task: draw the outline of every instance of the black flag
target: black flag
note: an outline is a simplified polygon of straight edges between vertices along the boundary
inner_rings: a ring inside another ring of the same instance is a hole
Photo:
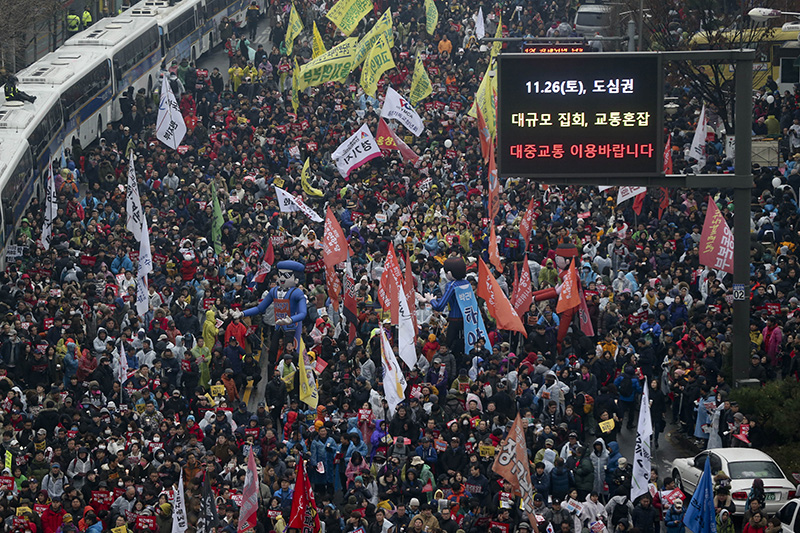
[[[211,489],[208,474],[206,471],[204,478],[200,511],[200,516],[197,525],[197,533],[211,533],[212,528],[218,528],[220,524],[214,494]]]

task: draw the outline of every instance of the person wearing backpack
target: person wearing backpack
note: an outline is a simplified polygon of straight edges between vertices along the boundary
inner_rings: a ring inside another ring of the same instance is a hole
[[[610,499],[605,508],[607,516],[610,518],[612,528],[616,529],[617,524],[624,519],[629,525],[631,522],[631,514],[634,508],[628,496],[629,491],[623,487],[619,487],[617,490],[616,495]]]
[[[642,392],[641,384],[635,374],[635,368],[631,365],[626,365],[625,370],[622,374],[615,379],[614,384],[617,388],[619,395],[618,401],[620,414],[619,413],[620,425],[624,422],[626,412],[629,413],[627,428],[634,429],[634,418],[636,415],[635,402],[637,395]]]

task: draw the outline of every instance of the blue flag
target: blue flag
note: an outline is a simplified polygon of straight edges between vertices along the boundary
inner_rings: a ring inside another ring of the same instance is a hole
[[[716,526],[713,488],[712,477],[709,458],[707,456],[703,474],[693,495],[683,519],[683,522],[687,529],[694,533],[716,533]]]
[[[491,344],[475,297],[470,284],[466,283],[462,285],[453,285],[456,301],[461,311],[463,317],[464,331],[465,353],[468,354],[474,348],[476,343],[479,338],[483,338],[486,342],[488,350],[491,350]]]

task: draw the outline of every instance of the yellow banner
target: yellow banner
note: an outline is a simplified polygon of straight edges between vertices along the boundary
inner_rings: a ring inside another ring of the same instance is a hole
[[[300,85],[300,69],[298,65],[296,57],[294,59],[292,85],[291,101],[294,113],[297,114],[299,106],[299,95],[301,90]],[[282,184],[277,186],[282,187]]]
[[[385,34],[391,47],[394,47],[393,27],[393,23],[390,9],[387,9],[370,30],[359,42],[356,51],[353,68],[361,64],[366,58],[373,45],[382,34]]]
[[[316,86],[331,81],[343,82],[352,70],[353,60],[358,39],[353,37],[347,39],[324,54],[309,62],[300,69],[298,92],[308,87]]]
[[[285,36],[286,49],[287,55],[292,55],[293,43],[296,37],[301,33],[304,28],[303,24],[295,7],[293,3]]]
[[[381,34],[371,49],[369,54],[362,68],[361,85],[367,95],[374,97],[377,89],[377,84],[382,74],[387,70],[396,66],[391,53],[391,48],[385,34]]]
[[[212,385],[210,388],[211,395],[215,397],[224,396],[225,394],[225,386],[223,385]]]
[[[4,464],[5,468],[11,470],[9,471],[13,471],[13,454],[8,450],[6,450],[4,460]]]
[[[112,533],[127,533],[127,527],[124,525],[117,527],[111,529]]]
[[[373,10],[373,0],[339,0],[328,12],[326,17],[333,22],[341,30],[344,35],[349,36],[355,29],[363,17]]]
[[[421,59],[417,57],[413,74],[410,95],[410,102],[415,106],[420,101],[428,97],[432,92],[432,85],[429,77],[426,71],[424,64]]]
[[[302,169],[301,174],[301,183],[303,191],[309,196],[320,197],[324,195],[322,191],[311,186],[309,182],[310,172],[310,160],[311,159],[307,158]]]
[[[315,59],[323,54],[327,51],[321,36],[317,27],[316,22],[314,22],[312,36],[313,36],[312,43],[312,59]]]
[[[300,386],[299,399],[313,409],[316,409],[318,405],[318,392],[316,383],[312,373],[312,368],[306,368],[305,358],[308,358],[304,342],[300,339],[299,362],[299,382]]]
[[[426,29],[426,31],[429,35],[433,35],[438,25],[439,14],[434,0],[425,0]]]

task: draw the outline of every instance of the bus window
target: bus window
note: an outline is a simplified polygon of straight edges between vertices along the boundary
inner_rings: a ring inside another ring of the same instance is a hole
[[[62,118],[61,106],[57,103],[42,119],[28,138],[29,144],[35,160],[38,161],[42,156],[45,150],[62,126]],[[49,159],[49,153],[45,159]]]
[[[153,26],[140,36],[128,44],[114,56],[114,63],[115,71],[119,71],[117,77],[118,88],[126,74],[145,58],[158,48],[159,44],[158,26]]]
[[[178,17],[167,26],[167,33],[169,37],[167,45],[170,48],[170,42],[173,46],[179,42],[196,29],[196,22],[194,9],[189,9]]]
[[[785,57],[780,59],[780,83],[784,84],[789,83],[800,83],[800,69],[795,63],[796,58]]]
[[[82,108],[84,104],[92,99],[104,89],[111,81],[111,70],[110,61],[105,60],[81,79],[75,83],[62,94],[61,100],[66,116],[71,118]]]
[[[206,15],[208,19],[221,12],[226,9],[230,2],[229,0],[209,0],[206,5]]]
[[[21,221],[26,206],[22,200],[22,195],[26,186],[33,178],[33,162],[31,157],[30,150],[25,150],[24,154],[16,168],[11,174],[8,182],[3,189],[1,194],[4,217],[5,229],[5,234],[7,238],[13,235],[14,231],[14,221]]]

